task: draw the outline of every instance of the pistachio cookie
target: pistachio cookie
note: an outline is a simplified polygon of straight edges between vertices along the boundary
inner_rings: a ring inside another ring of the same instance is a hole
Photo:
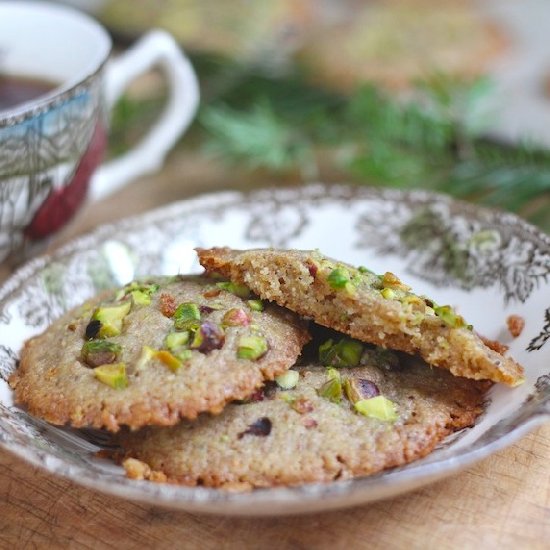
[[[115,437],[121,449],[118,455],[129,477],[184,484],[239,489],[329,481],[376,473],[384,469],[405,464],[426,455],[449,433],[473,424],[483,408],[484,393],[491,383],[455,377],[442,369],[429,369],[420,358],[367,346],[359,366],[352,368],[326,368],[315,364],[296,368],[277,378],[277,384],[269,383],[248,402],[228,405],[221,416],[213,417],[202,415],[194,422],[185,421],[175,427],[165,428],[150,427],[133,433],[122,431]],[[363,348],[359,342],[345,342],[356,347]]]
[[[69,424],[75,427],[91,426],[116,431],[121,424],[136,428],[146,425],[173,425],[183,417],[193,419],[201,412],[219,413],[228,401],[244,398],[267,381],[286,371],[294,364],[310,335],[295,315],[274,305],[266,305],[249,295],[248,289],[228,282],[217,282],[205,277],[158,278],[132,283],[119,290],[96,297],[58,319],[44,333],[27,341],[22,352],[19,368],[10,379],[17,402],[27,406],[30,413],[55,424]]]
[[[412,293],[411,288],[390,272],[378,275],[363,267],[357,268],[325,257],[315,251],[291,251],[271,249],[240,251],[223,248],[215,248],[210,250],[198,249],[199,259],[208,272],[218,273],[239,284],[246,284],[261,297],[288,308],[323,325],[337,330],[363,341],[409,353],[419,353],[429,364],[447,369],[455,375],[476,379],[487,379],[513,386],[523,383],[523,368],[512,359],[504,356],[485,345],[469,324],[448,305],[439,306],[432,299]]]

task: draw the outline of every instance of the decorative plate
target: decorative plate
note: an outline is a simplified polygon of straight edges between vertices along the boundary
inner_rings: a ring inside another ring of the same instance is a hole
[[[26,461],[93,489],[118,496],[189,511],[230,514],[271,515],[318,511],[353,505],[397,495],[460,470],[509,444],[550,416],[550,238],[512,215],[486,210],[426,192],[404,192],[317,184],[293,189],[264,190],[247,194],[228,192],[185,201],[98,230],[67,245],[53,255],[40,257],[21,268],[0,290],[0,444]],[[325,254],[381,272],[391,270],[412,283],[419,291],[456,307],[484,335],[510,344],[510,353],[526,367],[527,382],[515,390],[495,385],[488,395],[486,410],[475,426],[453,435],[426,459],[370,477],[290,488],[263,489],[239,495],[201,487],[193,488],[128,480],[120,467],[94,455],[103,442],[97,432],[53,427],[33,418],[13,404],[12,394],[6,381],[16,367],[19,350],[26,339],[42,331],[56,317],[103,288],[120,285],[138,276],[192,272],[200,270],[193,247],[226,245],[237,248],[267,247],[318,248]],[[506,317],[511,314],[521,315],[526,321],[522,334],[513,340],[506,330]]]

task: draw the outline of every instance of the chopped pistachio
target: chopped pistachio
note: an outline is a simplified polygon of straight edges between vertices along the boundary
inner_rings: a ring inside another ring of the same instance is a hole
[[[157,350],[154,349],[148,346],[142,346],[141,352],[136,362],[135,369],[140,370],[144,368],[148,362],[152,360],[155,356]]]
[[[103,383],[115,389],[122,389],[127,387],[128,381],[126,374],[126,367],[124,363],[116,363],[112,364],[102,365],[93,369],[96,378]]]
[[[326,382],[322,385],[318,392],[320,396],[327,399],[332,402],[336,403],[340,403],[343,393],[342,389],[342,385],[340,377],[336,378],[331,378]]]
[[[396,406],[392,401],[381,395],[372,398],[360,400],[354,403],[355,410],[361,414],[368,417],[391,422],[396,421],[398,417]]]
[[[338,267],[333,269],[327,278],[327,281],[332,289],[341,289],[346,287],[351,280],[351,277],[349,272],[346,268]]]
[[[190,345],[191,349],[196,349],[202,353],[208,353],[216,349],[221,349],[225,341],[225,334],[222,328],[213,322],[207,321],[203,322],[195,333],[193,340]]]
[[[254,300],[248,300],[247,303],[249,307],[252,311],[256,311],[260,312],[264,310],[264,305],[262,301],[263,300],[256,299],[252,299]]]
[[[167,335],[164,343],[166,348],[170,350],[174,350],[175,349],[180,348],[188,344],[190,337],[189,331],[185,331],[181,332],[172,332]]]
[[[182,367],[182,361],[176,357],[169,351],[164,350],[160,350],[155,352],[154,357],[171,369],[174,373]]]
[[[293,389],[297,385],[299,378],[299,372],[292,370],[290,370],[285,373],[276,377],[275,380],[278,386],[285,390]]]
[[[383,288],[380,292],[383,298],[390,300],[395,298],[396,296],[395,292],[390,288]]]
[[[334,346],[334,339],[329,339],[319,346],[319,359],[322,364],[327,364],[330,359],[330,355],[331,351]]]
[[[341,377],[340,373],[337,369],[333,368],[327,368],[326,371],[327,377],[330,379],[341,379]]]
[[[361,400],[370,399],[380,394],[379,390],[375,383],[363,378],[348,377],[344,381],[343,387],[346,395],[350,402],[355,403]]]
[[[222,320],[222,326],[246,326],[250,324],[251,319],[248,313],[244,309],[238,308],[232,308],[226,312]]]
[[[248,336],[241,336],[238,342],[237,353],[237,357],[241,359],[257,360],[264,356],[268,350],[268,344],[265,337],[258,335],[252,335]]]
[[[410,286],[405,284],[394,274],[390,272],[387,272],[383,275],[381,280],[384,288],[389,287],[394,289],[398,289],[404,291],[410,290]]]
[[[199,306],[195,303],[187,302],[179,305],[176,309],[173,316],[175,328],[179,330],[196,330],[200,323],[200,311]]]
[[[129,312],[132,305],[132,301],[126,301],[118,305],[97,307],[92,316],[92,321],[99,321],[101,324],[97,335],[102,338],[117,336],[121,333],[122,329],[123,320]]]
[[[326,366],[341,367],[354,367],[358,365],[360,360],[363,349],[363,345],[358,341],[347,338],[342,338],[338,343],[334,344],[332,339],[327,341],[319,347],[319,358],[322,364]]]
[[[229,292],[243,299],[249,298],[251,293],[249,288],[246,286],[241,284],[225,281],[216,283],[216,286],[221,289]]]
[[[150,302],[150,296],[160,288],[160,285],[153,283],[150,284],[134,281],[124,286],[117,294],[115,300],[121,300],[130,294],[134,299],[134,292],[138,292],[138,296],[137,300],[149,298],[148,303],[138,304],[141,305],[148,305]]]
[[[449,304],[444,306],[438,306],[434,307],[434,311],[436,316],[437,316],[448,325],[453,328],[457,328],[468,327],[463,317],[455,313]]]
[[[360,266],[359,265],[358,270],[361,274],[369,273],[367,274],[374,274],[374,272],[373,271],[369,269],[364,266]]]
[[[425,307],[425,303],[423,299],[418,296],[413,294],[408,294],[399,299],[404,305],[419,306]]]
[[[133,303],[137,305],[148,306],[151,302],[151,298],[149,294],[140,290],[133,290],[130,294],[132,298]]]
[[[147,363],[154,359],[158,360],[175,372],[182,366],[182,362],[186,361],[191,357],[186,355],[187,353],[191,354],[191,350],[183,350],[172,353],[171,351],[163,350],[157,350],[148,346],[143,346],[139,357],[136,363],[136,370],[140,370],[144,368]]]
[[[187,349],[182,349],[184,350],[178,350],[174,352],[176,356],[180,361],[185,362],[189,361],[192,357],[193,353],[191,350]]]
[[[92,367],[94,367],[115,362],[121,350],[121,346],[116,343],[103,340],[92,340],[85,342],[82,348],[81,353],[83,361]]]

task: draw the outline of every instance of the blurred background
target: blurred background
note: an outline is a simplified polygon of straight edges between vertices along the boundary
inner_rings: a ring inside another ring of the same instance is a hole
[[[117,47],[124,48],[153,26],[172,32],[191,58],[201,80],[202,101],[198,119],[171,155],[193,160],[192,166],[215,166],[228,188],[239,187],[235,182],[246,180],[250,186],[293,184],[315,180],[407,188],[427,188],[515,212],[550,232],[550,32],[550,2],[544,0],[155,0],[74,0],[66,2],[92,14],[110,29]],[[160,77],[153,73],[134,84],[114,110],[110,155],[116,155],[135,142],[162,108],[165,92]]]

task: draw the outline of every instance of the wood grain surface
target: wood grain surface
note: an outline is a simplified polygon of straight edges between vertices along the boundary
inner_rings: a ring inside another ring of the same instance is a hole
[[[232,549],[263,548],[398,549],[403,548],[550,549],[550,423],[528,435],[511,447],[450,478],[401,497],[360,507],[330,513],[269,519],[199,516],[126,501],[101,494],[38,470],[0,449],[0,548],[149,548]],[[197,159],[191,154],[181,152],[173,156],[161,174],[139,181],[99,204],[88,204],[71,224],[48,246],[51,250],[73,237],[104,223],[202,192],[231,188],[248,189],[266,182],[260,174],[246,176]],[[0,270],[0,282],[7,277],[10,268],[3,266]]]

